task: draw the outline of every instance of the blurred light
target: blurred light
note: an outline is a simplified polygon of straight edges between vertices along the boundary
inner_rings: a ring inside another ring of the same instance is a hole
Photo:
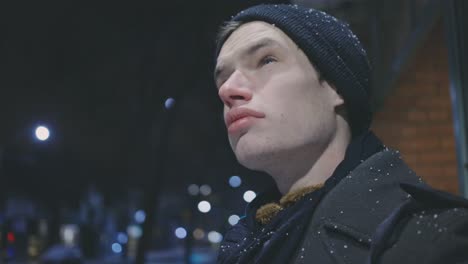
[[[204,238],[205,234],[205,233],[202,229],[198,228],[197,228],[193,231],[193,235],[196,240],[200,240]]]
[[[166,109],[170,109],[174,106],[175,102],[176,101],[172,98],[167,98],[169,99],[166,99],[165,103],[165,107]]]
[[[220,233],[215,231],[212,231],[208,233],[208,240],[212,243],[219,243],[221,242],[223,238],[221,234]]]
[[[142,235],[142,230],[140,226],[136,225],[132,225],[127,227],[127,233],[130,238],[134,238],[137,239],[141,237]]]
[[[13,232],[8,232],[7,235],[7,240],[10,244],[11,243],[15,242],[15,236]]]
[[[256,195],[256,193],[250,190],[249,190],[244,193],[243,198],[247,203],[249,203],[253,200],[255,199]]]
[[[7,247],[7,256],[8,258],[12,258],[14,257],[16,252],[15,253],[15,248],[10,246],[11,247]]]
[[[206,213],[210,211],[211,209],[211,204],[207,201],[202,201],[198,203],[198,210],[203,213]]]
[[[231,215],[228,219],[229,224],[234,226],[235,225],[237,224],[240,219],[241,218],[237,215]]]
[[[229,179],[229,185],[234,188],[236,188],[240,186],[242,182],[241,178],[238,176],[231,176]]]
[[[122,252],[122,246],[118,243],[113,243],[112,246],[112,251],[117,254]]]
[[[208,254],[200,252],[193,252],[190,256],[190,263],[213,263],[212,255],[211,257],[210,254]]]
[[[205,184],[206,185],[202,185],[200,188],[200,191],[202,195],[207,196],[211,194],[212,190],[210,186]]]
[[[44,141],[48,139],[50,135],[49,129],[47,127],[43,126],[38,126],[35,131],[35,134],[38,140]]]
[[[44,237],[48,235],[48,225],[46,219],[42,219],[40,220],[39,221],[39,229],[38,227],[39,234],[40,236],[44,236]]]
[[[145,221],[146,215],[144,211],[143,210],[139,210],[136,212],[134,217],[136,222],[141,224],[142,223]]]
[[[180,239],[184,239],[187,235],[187,233],[186,229],[182,227],[178,227],[175,231],[175,233],[176,237]]]
[[[122,244],[126,244],[128,241],[128,236],[124,233],[120,232],[119,234],[118,232],[117,238],[118,242]]]
[[[198,185],[194,184],[192,184],[188,186],[188,193],[193,196],[195,196],[199,194],[199,189]]]
[[[67,224],[62,226],[60,231],[62,240],[65,245],[68,246],[72,246],[76,245],[78,241],[79,229],[77,225],[73,224]]]
[[[65,244],[68,244],[73,241],[74,235],[74,231],[70,229],[65,229],[63,232],[63,238],[65,242]]]

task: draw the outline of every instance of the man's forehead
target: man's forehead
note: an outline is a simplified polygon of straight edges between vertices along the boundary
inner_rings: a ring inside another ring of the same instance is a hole
[[[254,22],[249,22],[242,25],[231,34],[224,43],[220,51],[217,61],[222,64],[222,61],[232,57],[237,57],[242,54],[248,53],[248,50],[257,45],[264,46],[275,46],[284,47],[288,45],[287,41],[292,41],[280,30],[273,25],[260,21],[252,21]]]

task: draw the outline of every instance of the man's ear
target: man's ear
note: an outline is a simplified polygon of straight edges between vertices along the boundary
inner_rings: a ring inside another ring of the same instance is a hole
[[[341,116],[341,117],[347,121],[348,121],[348,117],[345,102],[343,97],[338,92],[335,86],[324,80],[323,83],[324,87],[330,91],[331,100],[335,109],[336,113]]]
[[[325,80],[322,80],[322,85],[329,93],[330,99],[334,107],[336,108],[340,107],[340,108],[344,106],[345,103],[343,98],[337,91],[336,87],[332,84]]]

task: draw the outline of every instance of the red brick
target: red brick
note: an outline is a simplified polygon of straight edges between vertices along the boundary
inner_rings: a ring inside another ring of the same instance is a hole
[[[447,122],[444,124],[438,124],[432,125],[428,128],[433,135],[449,136],[453,137],[453,125],[451,122]]]
[[[453,149],[451,150],[455,151],[455,138],[449,136],[441,139],[442,148],[447,149]]]
[[[457,177],[458,180],[458,172],[457,163],[455,162],[449,166],[446,166],[444,169],[444,173],[446,176]]]
[[[446,111],[432,111],[428,113],[429,119],[435,121],[451,121],[449,113]]]
[[[425,121],[427,120],[427,116],[426,113],[422,112],[423,111],[419,111],[415,110],[417,111],[412,111],[408,112],[407,116],[409,121]]]
[[[420,162],[419,157],[419,155],[414,153],[406,153],[401,150],[403,155],[404,160],[407,164],[411,166],[411,167],[418,164]]]
[[[415,103],[417,107],[435,109],[441,109],[450,110],[450,114],[451,112],[451,102],[449,99],[448,101],[446,97],[432,97],[428,98],[424,98],[424,100],[419,100]]]
[[[439,80],[436,84],[436,86],[438,94],[443,96],[450,95],[450,85],[448,77],[448,75],[443,75],[447,77],[447,79],[444,79],[446,78]],[[442,78],[442,75],[441,76]]]
[[[394,112],[388,111],[382,111],[384,112],[379,112],[375,113],[374,118],[374,122],[383,121],[392,121],[394,122],[400,120],[405,116],[405,112],[399,111],[392,111]]]
[[[443,175],[443,168],[439,167],[431,166],[424,166],[422,165],[417,168],[414,168],[414,169],[418,175],[419,175],[424,179],[433,179]]]
[[[438,140],[431,138],[413,138],[407,142],[401,143],[404,145],[410,150],[418,150],[420,151],[435,150],[439,149],[441,144]]]
[[[432,153],[428,152],[421,153],[421,155],[419,159],[422,163],[435,164],[442,164],[453,163],[455,160],[455,156],[452,154],[454,153],[437,151]]]
[[[419,128],[415,126],[407,126],[402,128],[402,135],[405,137],[411,137],[420,135],[422,129]]]
[[[458,189],[458,183],[456,163],[455,144],[452,118],[452,109],[449,88],[448,59],[446,46],[440,39],[444,38],[443,26],[440,22],[429,35],[397,82],[394,91],[389,95],[379,113],[376,114],[372,128],[383,141],[387,145],[401,150],[404,160],[420,175],[435,187],[456,193]]]
[[[415,101],[417,100],[417,96],[413,96],[407,95],[404,97],[394,97],[390,98],[390,100],[385,101],[384,106],[384,108],[389,108],[398,111],[398,109],[407,109],[415,105]]]
[[[414,97],[430,97],[439,94],[439,88],[436,83],[432,81],[420,80],[413,79],[410,81],[400,83],[399,87],[395,94],[395,95],[403,98],[414,99]]]

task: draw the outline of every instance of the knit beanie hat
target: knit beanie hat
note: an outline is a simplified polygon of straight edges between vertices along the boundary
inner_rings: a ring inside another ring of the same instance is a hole
[[[240,22],[263,21],[274,25],[291,38],[303,51],[324,79],[335,86],[338,92],[344,99],[349,123],[353,137],[357,136],[368,130],[371,122],[370,95],[370,67],[366,53],[358,39],[345,23],[321,11],[296,5],[277,4],[279,5],[260,5],[251,7],[237,14],[230,20]],[[228,34],[218,41],[216,51],[216,57],[218,56],[222,46],[229,36]]]

